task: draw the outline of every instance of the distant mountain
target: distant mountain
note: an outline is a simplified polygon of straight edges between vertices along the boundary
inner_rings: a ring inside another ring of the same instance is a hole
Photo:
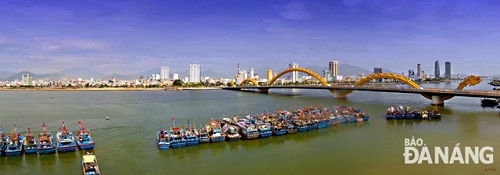
[[[103,76],[104,76],[104,74],[100,72],[93,70],[85,68],[69,68],[71,69],[66,69],[60,72],[59,73],[64,76],[70,78],[82,78],[86,79],[91,78],[99,78]]]
[[[141,76],[148,77],[152,75],[153,74],[160,74],[160,70],[155,68],[156,69],[153,69],[146,71],[133,74],[131,74],[137,78],[133,78],[136,79],[137,79]]]
[[[338,73],[339,75],[348,76],[358,76],[360,72],[361,73],[364,73],[366,75],[373,73],[374,72],[363,68],[348,64],[340,64],[338,70],[339,68]]]
[[[13,80],[18,79],[18,81],[21,81],[22,79],[22,75],[25,74],[31,74],[33,79],[38,79],[38,76],[37,75],[32,73],[33,72],[25,71],[21,71],[23,72],[19,72],[9,76],[3,79],[5,80],[2,81],[15,81]]]
[[[41,79],[42,80],[50,81],[61,80],[67,80],[72,79],[72,78],[64,76],[63,74],[57,73],[54,73],[50,74],[41,74],[37,75],[37,80]],[[34,77],[33,79],[35,79]]]
[[[200,72],[201,76],[204,77],[218,78],[222,76],[218,73],[214,71],[209,69],[210,70],[205,70]]]
[[[132,75],[126,75],[114,73],[112,74],[101,77],[102,80],[111,80],[113,78],[120,80],[132,80],[139,79],[140,76]],[[151,74],[147,75],[143,75],[146,77],[150,76]]]
[[[0,71],[0,79],[6,78],[14,74],[15,74],[15,72],[5,71]]]

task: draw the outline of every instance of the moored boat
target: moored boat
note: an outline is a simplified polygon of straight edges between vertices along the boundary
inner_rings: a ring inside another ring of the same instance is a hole
[[[287,134],[286,126],[283,125],[285,124],[279,121],[278,121],[274,123],[273,122],[271,129],[272,131],[272,135],[277,136],[279,136]]]
[[[37,153],[37,144],[36,139],[33,135],[30,130],[30,128],[28,128],[28,132],[29,133],[25,134],[24,144],[24,148],[25,154],[33,154]]]
[[[57,152],[56,151],[56,144],[52,133],[51,132],[46,130],[46,126],[44,122],[42,125],[43,129],[43,131],[38,134],[38,142],[37,144],[38,148],[38,153],[41,155],[53,153]]]
[[[91,155],[90,153],[87,153],[87,155],[84,155],[82,159],[82,171],[84,175],[100,175],[100,172],[97,160],[95,155]]]
[[[7,137],[7,141],[8,143],[7,147],[5,151],[6,156],[17,156],[21,155],[23,148],[24,140],[24,136],[18,133],[18,130],[16,126],[15,129],[14,129],[9,137]]]
[[[184,132],[184,136],[187,144],[189,146],[194,146],[199,144],[199,141],[198,132],[195,128],[191,127],[190,119],[189,121],[188,119],[188,123],[186,128]]]
[[[157,147],[160,149],[169,149],[171,145],[170,140],[169,133],[167,132],[162,128],[157,134]]]
[[[218,120],[214,120],[213,118],[206,124],[206,128],[208,132],[208,134],[210,138],[210,142],[214,143],[224,141],[225,137],[225,136],[221,129],[220,123]]]
[[[7,140],[6,136],[7,137],[3,132],[3,128],[0,127],[0,157],[4,154],[6,147],[7,149],[7,143],[8,145],[6,138]]]
[[[271,136],[272,134],[272,132],[269,124],[267,123],[261,122],[263,121],[260,121],[256,122],[257,129],[259,133],[259,137],[262,138],[266,138]]]
[[[65,126],[64,122],[62,122],[61,127],[57,133],[56,132],[57,140],[57,148],[58,152],[68,152],[75,151],[77,146],[73,135],[71,131],[68,131],[68,130]]]
[[[90,135],[90,132],[86,129],[85,128],[82,122],[79,121],[78,123],[80,128],[77,134],[77,139],[76,143],[80,150],[86,150],[93,149],[95,145],[95,143]]]
[[[204,127],[200,127],[198,130],[199,143],[209,143],[210,141],[210,139],[207,131]]]
[[[235,141],[240,139],[241,137],[241,136],[238,131],[238,127],[233,125],[226,125],[222,128],[226,131],[224,131],[226,136],[225,140],[228,141]]]

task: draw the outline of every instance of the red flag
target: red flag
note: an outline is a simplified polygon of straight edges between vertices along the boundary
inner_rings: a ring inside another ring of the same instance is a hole
[[[28,133],[30,133],[30,128],[28,126]]]
[[[42,127],[45,127],[46,126],[44,122],[42,122]]]
[[[173,118],[172,116],[172,120],[175,120],[174,116]]]

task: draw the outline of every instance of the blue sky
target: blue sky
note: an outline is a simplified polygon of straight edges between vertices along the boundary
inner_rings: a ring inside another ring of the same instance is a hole
[[[15,71],[27,70],[37,73],[52,73],[71,68],[87,68],[106,73],[135,73],[157,68],[163,65],[170,66],[172,71],[184,71],[190,63],[200,63],[202,70],[211,69],[219,73],[236,72],[238,62],[242,68],[284,68],[293,60],[301,66],[317,65],[326,67],[329,61],[336,60],[340,62],[359,66],[371,70],[375,67],[381,67],[400,72],[416,68],[416,63],[421,63],[427,73],[433,72],[434,61],[439,60],[444,73],[444,61],[452,61],[453,73],[489,75],[499,73],[500,43],[500,2],[475,0],[466,1],[454,0],[408,0],[396,1],[374,0],[312,1],[223,0],[135,1],[89,1],[28,1],[0,1],[0,70]]]

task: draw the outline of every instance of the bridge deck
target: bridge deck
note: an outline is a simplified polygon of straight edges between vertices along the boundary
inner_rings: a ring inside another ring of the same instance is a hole
[[[412,89],[408,88],[384,87],[372,87],[362,86],[358,87],[348,86],[244,86],[240,87],[225,87],[221,89],[230,90],[247,91],[251,89],[257,89],[255,90],[264,89],[279,89],[277,88],[286,89],[321,89],[330,90],[328,89],[337,90],[343,90],[366,91],[388,92],[403,93],[426,94],[430,95],[447,96],[449,95],[454,96],[477,97],[486,98],[500,98],[500,92],[496,91],[490,91],[468,90],[457,90],[434,88]]]

